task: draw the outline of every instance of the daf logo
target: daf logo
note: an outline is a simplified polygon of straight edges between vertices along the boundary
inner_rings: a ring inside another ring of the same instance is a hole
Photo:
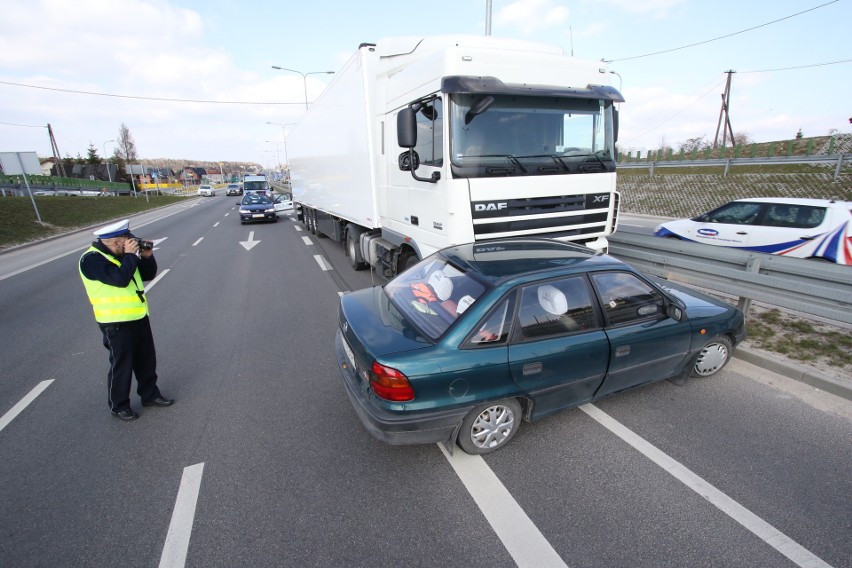
[[[496,211],[503,210],[508,208],[508,202],[498,202],[496,203],[478,203],[474,205],[474,210],[478,212],[487,211]]]
[[[597,195],[593,196],[593,203],[604,203],[608,201],[609,199],[609,194],[600,194],[602,195]]]

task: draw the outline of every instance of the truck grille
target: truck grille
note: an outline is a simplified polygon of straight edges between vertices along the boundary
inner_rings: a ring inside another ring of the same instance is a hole
[[[610,192],[593,194],[512,199],[471,203],[474,225],[474,235],[477,240],[524,234],[528,235],[532,234],[553,238],[600,234],[605,232],[611,196]]]

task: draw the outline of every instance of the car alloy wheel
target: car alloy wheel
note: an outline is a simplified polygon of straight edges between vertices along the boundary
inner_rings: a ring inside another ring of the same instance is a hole
[[[723,368],[731,357],[732,345],[729,339],[724,336],[720,336],[707,343],[696,358],[692,373],[695,376],[701,376],[706,377],[714,374]]]
[[[486,454],[501,448],[509,442],[515,435],[520,425],[521,415],[521,407],[516,399],[507,399],[497,402],[484,404],[473,409],[463,421],[458,443],[464,451],[470,454]]]

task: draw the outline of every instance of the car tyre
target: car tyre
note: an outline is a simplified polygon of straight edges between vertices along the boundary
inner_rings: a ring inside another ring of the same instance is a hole
[[[480,455],[490,453],[503,447],[513,438],[520,426],[522,416],[520,403],[515,399],[506,399],[498,401],[482,404],[471,410],[462,423],[457,443],[467,454]]]
[[[733,346],[731,340],[726,336],[718,336],[706,344],[698,354],[695,359],[692,367],[691,376],[696,377],[706,377],[711,376],[719,371],[725,366],[732,356]]]

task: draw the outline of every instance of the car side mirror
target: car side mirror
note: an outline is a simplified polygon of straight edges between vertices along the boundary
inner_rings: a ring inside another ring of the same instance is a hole
[[[682,321],[684,316],[683,310],[677,305],[673,303],[668,303],[666,312],[669,317],[677,321]]]

